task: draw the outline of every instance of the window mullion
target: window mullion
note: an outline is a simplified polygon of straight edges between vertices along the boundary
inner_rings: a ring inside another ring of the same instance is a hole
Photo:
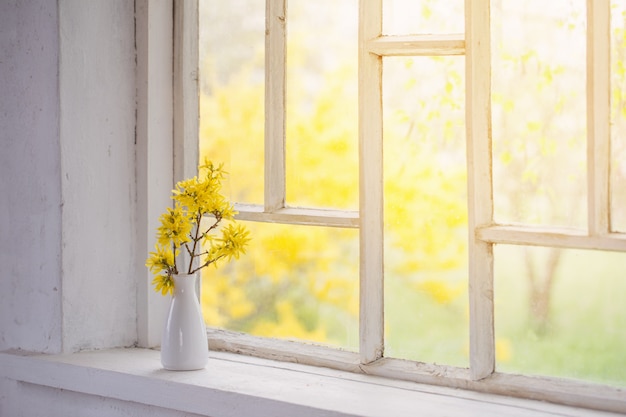
[[[367,42],[380,36],[382,29],[382,0],[361,0],[359,6],[359,138],[360,228],[360,355],[362,363],[370,363],[382,357],[384,346],[383,331],[384,327],[383,260],[383,213],[382,118],[382,58],[370,52],[366,47]]]
[[[609,233],[610,223],[609,207],[610,155],[610,0],[587,0],[587,123],[588,203],[588,227],[590,235],[603,235]]]
[[[286,0],[266,0],[266,7],[265,72],[265,109],[267,114],[265,128],[265,183],[264,208],[266,212],[271,212],[284,207],[286,190],[285,135],[285,84],[286,62]]]
[[[145,266],[145,259],[142,255],[154,250],[155,241],[154,232],[159,225],[158,218],[164,208],[171,204],[169,196],[174,181],[173,169],[166,169],[174,165],[172,152],[173,142],[172,136],[173,128],[173,65],[173,8],[171,2],[152,2],[146,0],[136,2],[137,13],[136,18],[137,78],[142,81],[137,83],[136,167],[137,177],[137,255],[138,262],[137,287],[137,315],[138,345],[142,347],[154,347],[160,344],[164,317],[167,310],[167,299],[151,289],[152,274]]]
[[[493,301],[493,251],[492,244],[478,239],[476,233],[478,227],[491,224],[493,219],[492,165],[491,148],[491,105],[490,0],[465,0],[466,24],[466,107],[468,194],[469,260],[470,346],[470,377],[475,380],[481,379],[493,373],[495,366],[494,320]]]
[[[175,0],[174,17],[174,144],[174,180],[177,181],[197,175],[198,156],[199,108],[198,85],[198,0]]]
[[[173,85],[174,107],[174,144],[173,148],[174,158],[174,183],[197,175],[197,169],[199,157],[198,135],[199,129],[198,64],[199,60],[198,49],[198,0],[174,0],[174,62]],[[188,265],[190,260],[189,254],[184,251],[180,251],[178,265]],[[197,290],[199,295],[200,285],[198,281]]]

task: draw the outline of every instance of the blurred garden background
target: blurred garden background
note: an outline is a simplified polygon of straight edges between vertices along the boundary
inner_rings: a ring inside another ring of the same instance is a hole
[[[464,56],[447,57],[391,57],[383,59],[385,259],[385,356],[464,367],[468,367],[468,282]],[[494,213],[497,223],[586,228],[586,13],[584,0],[527,1],[492,0],[492,81]],[[626,253],[499,245],[494,248],[497,370],[504,372],[561,376],[626,386]],[[202,303],[207,325],[262,336],[301,340],[358,351],[359,229],[246,222],[252,237],[247,254],[236,262],[203,272]],[[287,106],[286,115],[287,205],[358,211],[357,31],[358,5],[356,0],[289,0],[287,20]],[[264,70],[265,2],[261,0],[232,0],[228,2],[200,0],[200,157],[224,163],[229,175],[223,192],[232,202],[263,205],[264,186]],[[626,4],[613,0],[611,27],[611,218],[613,231],[626,233]],[[383,34],[464,33],[463,0],[384,1]]]

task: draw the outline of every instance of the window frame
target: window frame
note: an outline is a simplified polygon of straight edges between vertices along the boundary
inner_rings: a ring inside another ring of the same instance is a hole
[[[151,283],[154,276],[145,268],[145,255],[153,250],[156,240],[154,233],[159,224],[159,217],[164,207],[172,205],[171,192],[177,181],[197,175],[198,147],[198,33],[198,0],[172,0],[157,2],[146,0],[136,0],[137,84],[136,178],[137,182],[137,252],[136,267],[138,279],[137,304],[137,344],[142,347],[159,347],[169,300],[154,291]]]
[[[174,183],[173,170],[173,60],[173,1],[153,2],[146,0],[136,0],[135,6],[137,63],[136,166],[137,196],[137,216],[136,220],[137,236],[136,253],[137,289],[137,344],[142,347],[155,347],[160,345],[163,324],[167,307],[167,300],[152,290],[152,275],[145,265],[145,255],[152,251],[156,242],[154,231],[158,226],[158,219],[163,208],[171,204],[169,195]]]
[[[495,370],[494,293],[493,245],[498,244],[527,245],[626,252],[626,234],[610,232],[610,141],[610,77],[610,0],[587,0],[587,121],[588,125],[587,162],[588,219],[586,232],[564,228],[496,224],[494,220],[493,198],[491,130],[491,51],[490,0],[465,0],[465,34],[387,36],[382,34],[382,0],[359,0],[359,212],[287,207],[285,200],[285,85],[287,0],[266,0],[266,58],[265,197],[263,205],[235,204],[240,220],[355,228],[360,230],[360,282],[359,353],[291,341],[269,339],[218,329],[207,329],[211,350],[221,350],[289,362],[294,362],[410,381],[548,401],[569,405],[626,413],[626,402],[622,388],[557,378],[499,373]],[[470,355],[469,368],[424,363],[384,357],[383,197],[382,168],[382,58],[386,56],[432,56],[466,55],[466,118],[469,254]],[[197,86],[184,85],[180,91],[197,99]],[[195,167],[197,159],[184,157],[186,168]],[[187,135],[185,141],[184,155],[192,148]],[[174,59],[193,60],[184,54]],[[183,131],[195,128],[190,123]]]

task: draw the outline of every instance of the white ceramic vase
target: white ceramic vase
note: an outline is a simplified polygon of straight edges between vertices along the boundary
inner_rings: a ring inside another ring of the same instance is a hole
[[[161,361],[164,369],[181,371],[202,369],[206,366],[208,359],[208,347],[206,329],[195,288],[198,274],[179,274],[173,276],[174,284],[174,290],[162,337],[161,352]]]

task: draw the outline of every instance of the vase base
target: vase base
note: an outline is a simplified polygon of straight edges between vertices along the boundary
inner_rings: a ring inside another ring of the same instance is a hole
[[[175,365],[169,364],[167,365],[162,363],[163,369],[170,371],[193,371],[202,370],[206,368],[207,363],[205,362],[204,364],[200,364],[180,365]]]

